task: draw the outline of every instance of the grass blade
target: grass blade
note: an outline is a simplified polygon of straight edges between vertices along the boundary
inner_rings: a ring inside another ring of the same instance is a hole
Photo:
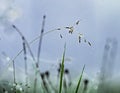
[[[62,91],[63,79],[64,69],[64,65],[65,53],[66,49],[66,45],[65,43],[64,50],[62,58],[62,62],[60,70],[60,82],[59,89],[59,93],[63,92]]]
[[[75,93],[78,93],[79,87],[81,83],[82,78],[85,67],[85,64],[82,70],[82,73],[81,74],[76,88]]]

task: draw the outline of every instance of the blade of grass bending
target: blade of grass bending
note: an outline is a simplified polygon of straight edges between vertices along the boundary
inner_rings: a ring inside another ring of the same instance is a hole
[[[61,67],[60,70],[60,82],[59,89],[59,93],[63,92],[62,91],[62,86],[63,84],[62,85],[63,81],[64,67],[64,63],[65,55],[66,47],[66,43],[64,46],[64,50],[63,54]]]
[[[79,87],[81,83],[82,78],[85,67],[85,64],[82,70],[82,73],[81,74],[76,88],[75,93],[78,93]]]
[[[15,31],[17,31],[21,37],[22,39],[25,43],[30,53],[31,56],[34,62],[35,61],[35,57],[34,57],[33,53],[30,47],[30,46],[24,35],[22,33],[14,24],[12,26],[15,29]],[[22,49],[22,51],[19,51],[22,52],[24,49]],[[24,39],[24,40],[23,39]]]
[[[16,72],[15,63],[13,60],[13,80],[15,85],[16,81],[16,74],[15,76]]]

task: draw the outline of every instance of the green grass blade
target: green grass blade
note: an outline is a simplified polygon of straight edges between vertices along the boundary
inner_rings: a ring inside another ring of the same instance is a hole
[[[59,93],[63,92],[62,91],[63,79],[64,69],[64,65],[65,53],[66,49],[66,45],[65,43],[63,56],[62,58],[62,62],[60,70],[60,82],[59,89]]]
[[[85,64],[82,70],[82,73],[81,74],[76,88],[75,93],[78,93],[79,87],[81,83],[82,78],[85,67]]]

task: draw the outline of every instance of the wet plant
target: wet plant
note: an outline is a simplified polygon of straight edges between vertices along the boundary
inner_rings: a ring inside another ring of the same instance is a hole
[[[71,89],[72,85],[72,82],[69,70],[64,67],[66,51],[66,43],[65,43],[61,61],[59,65],[58,72],[58,77],[57,75],[58,81],[58,88],[52,81],[51,83],[50,74],[49,70],[45,72],[41,73],[40,70],[40,59],[42,43],[42,40],[44,36],[52,32],[65,30],[69,32],[67,33],[72,35],[75,31],[76,25],[77,27],[80,22],[79,20],[74,24],[70,26],[61,27],[56,29],[51,30],[47,32],[44,32],[44,29],[46,16],[44,14],[43,18],[42,25],[40,33],[41,34],[30,42],[27,41],[25,37],[15,24],[11,25],[15,30],[17,32],[18,32],[22,40],[22,46],[23,46],[19,53],[11,60],[10,59],[10,64],[12,61],[13,65],[13,69],[14,69],[13,73],[14,79],[14,83],[8,86],[11,87],[12,90],[9,92],[20,93],[28,93],[32,91],[34,93],[38,93],[38,91],[41,92],[41,91],[45,93],[53,93],[51,92],[58,93],[63,93],[63,92],[67,93],[70,87]],[[18,83],[16,79],[15,69],[16,71],[15,64],[15,59],[23,52],[24,61],[25,71],[25,76],[26,76],[25,80],[25,84],[23,83]],[[31,57],[34,62],[35,67],[34,69],[35,71],[34,80],[32,80],[32,85],[27,84],[30,82],[28,74],[28,66],[27,62],[28,60],[27,55],[28,51],[30,53]],[[36,58],[38,59],[35,59],[35,57],[31,49],[30,45],[36,41],[39,40],[38,47],[37,56]],[[73,91],[76,93],[78,93],[82,78],[85,66],[84,65],[82,72],[78,81],[78,83],[75,88],[77,89]],[[91,47],[91,43],[83,37],[83,34],[79,33],[78,34],[78,42],[81,43],[83,39],[84,41],[84,42],[89,44]],[[60,38],[64,38],[64,37],[60,32]],[[4,92],[8,89],[4,88],[3,87],[4,91],[2,92]],[[38,84],[38,78],[40,81],[40,83]],[[38,89],[38,85],[39,85],[40,85],[40,89]],[[39,78],[38,76],[39,74]]]

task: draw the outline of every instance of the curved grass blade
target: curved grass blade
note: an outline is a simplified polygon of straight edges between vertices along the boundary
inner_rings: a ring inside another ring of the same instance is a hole
[[[64,65],[65,57],[66,45],[65,43],[64,48],[64,50],[62,58],[62,62],[60,70],[60,79],[59,92],[60,93],[62,92],[63,79],[64,69]]]
[[[85,64],[82,70],[82,73],[81,74],[76,88],[75,93],[78,93],[79,87],[81,83],[82,78],[85,67]]]

